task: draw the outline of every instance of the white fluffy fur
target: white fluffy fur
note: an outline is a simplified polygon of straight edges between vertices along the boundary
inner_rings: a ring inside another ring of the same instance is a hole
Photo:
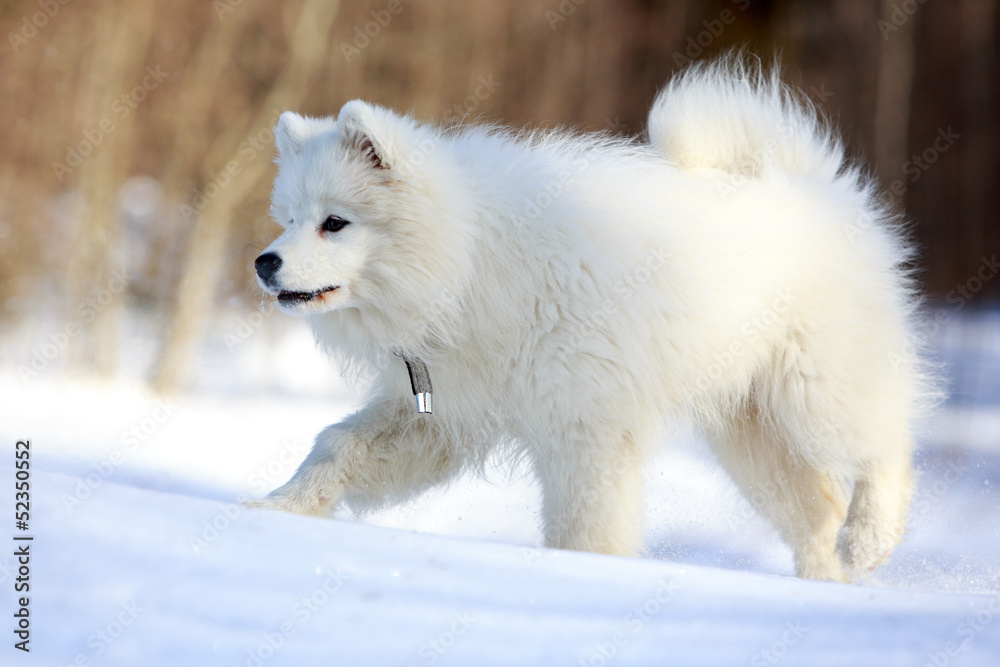
[[[482,462],[496,450],[528,458],[542,488],[545,543],[552,547],[631,555],[641,547],[642,463],[668,419],[691,418],[705,431],[720,461],[758,509],[773,521],[794,552],[799,576],[843,580],[842,563],[867,570],[881,563],[901,538],[912,491],[911,420],[932,393],[930,379],[913,348],[915,298],[904,267],[912,254],[867,178],[844,162],[843,150],[814,111],[771,75],[731,58],[687,70],[662,91],[649,116],[649,143],[561,132],[513,133],[494,128],[437,129],[359,101],[346,103],[338,118],[310,119],[284,113],[275,131],[280,165],[273,196],[273,214],[287,229],[268,249],[283,261],[267,292],[337,289],[284,310],[309,317],[319,341],[348,364],[376,375],[375,393],[360,412],[324,430],[292,480],[254,505],[324,515],[340,502],[361,508],[401,501]],[[416,414],[401,354],[426,361],[434,386],[434,415]],[[351,222],[336,234],[318,230],[329,214]]]

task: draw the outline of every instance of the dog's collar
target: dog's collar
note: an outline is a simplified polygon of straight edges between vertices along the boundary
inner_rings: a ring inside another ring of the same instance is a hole
[[[405,362],[409,375],[411,386],[416,402],[417,413],[432,414],[432,384],[426,364],[421,360],[400,355]]]

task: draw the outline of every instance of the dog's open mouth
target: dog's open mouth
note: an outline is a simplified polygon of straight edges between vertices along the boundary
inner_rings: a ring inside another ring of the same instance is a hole
[[[340,286],[330,286],[311,292],[304,292],[282,291],[278,294],[278,302],[285,305],[291,305],[311,302],[311,301],[322,298],[326,294],[337,290]]]

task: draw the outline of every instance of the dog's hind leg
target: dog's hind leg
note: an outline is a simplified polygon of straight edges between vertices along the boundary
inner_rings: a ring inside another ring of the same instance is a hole
[[[732,417],[727,427],[712,429],[709,440],[721,463],[755,508],[772,521],[784,539],[793,549],[797,577],[839,581],[844,579],[837,551],[837,534],[845,519],[847,500],[840,482],[810,465],[797,456],[786,435],[777,428],[764,422],[754,408],[749,407],[740,415]]]
[[[852,566],[862,571],[871,571],[888,559],[893,549],[901,540],[906,527],[907,515],[913,492],[913,474],[907,447],[907,452],[862,464],[856,479],[853,496],[848,511],[841,548],[845,564]]]
[[[839,552],[851,579],[856,571],[873,570],[885,561],[903,536],[913,488],[911,461],[912,437],[909,422],[918,375],[906,366],[893,367],[891,335],[886,341],[876,337],[854,348],[847,358],[840,352],[851,338],[847,329],[828,326],[807,336],[802,334],[790,341],[773,373],[769,398],[769,417],[787,429],[800,459],[855,480],[854,489],[843,530]]]
[[[317,436],[313,449],[289,481],[263,499],[245,502],[250,507],[269,508],[310,515],[327,515],[345,498],[352,507],[369,508],[403,501],[453,476],[461,467],[462,461],[449,439],[431,418],[415,414],[410,400],[388,400],[371,404],[342,422],[328,427]]]

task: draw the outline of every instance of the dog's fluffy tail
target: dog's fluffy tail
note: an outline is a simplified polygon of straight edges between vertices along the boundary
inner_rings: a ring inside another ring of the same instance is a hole
[[[715,168],[753,178],[773,167],[800,176],[835,179],[844,164],[844,149],[811,104],[780,81],[778,68],[766,72],[758,61],[749,61],[738,53],[712,62],[696,64],[674,78],[658,96],[650,112],[648,124],[649,141],[682,169]]]

